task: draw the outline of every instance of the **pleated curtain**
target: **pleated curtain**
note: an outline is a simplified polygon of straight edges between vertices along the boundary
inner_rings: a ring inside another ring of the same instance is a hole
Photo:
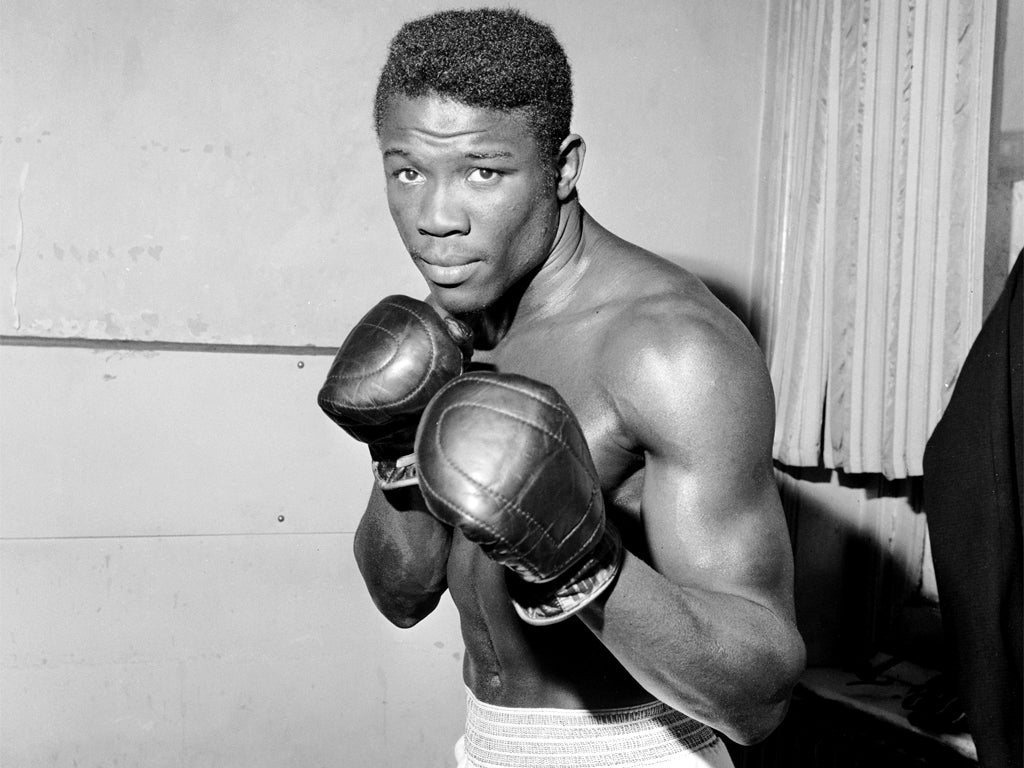
[[[854,473],[880,473],[890,479],[921,475],[924,445],[947,402],[960,367],[981,323],[981,312],[989,130],[996,0],[777,0],[771,9],[756,252],[763,269],[753,308],[754,326],[769,362],[777,400],[776,460],[791,466],[822,466]]]

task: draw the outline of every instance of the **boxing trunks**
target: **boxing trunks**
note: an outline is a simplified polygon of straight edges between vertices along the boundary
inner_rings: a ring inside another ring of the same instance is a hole
[[[597,710],[573,710],[549,708],[509,708],[482,703],[468,691],[466,731],[455,747],[457,768],[596,768],[656,766],[660,768],[732,768],[733,764],[724,744],[710,728],[660,702],[622,708]]]

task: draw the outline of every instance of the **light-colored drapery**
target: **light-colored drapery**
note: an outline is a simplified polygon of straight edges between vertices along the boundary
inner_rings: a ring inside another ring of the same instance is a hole
[[[775,459],[792,466],[822,466],[899,478],[921,474],[924,445],[944,408],[962,362],[981,324],[988,145],[996,0],[776,0],[771,8],[757,246],[763,269],[753,308],[755,327],[769,361],[778,404]]]

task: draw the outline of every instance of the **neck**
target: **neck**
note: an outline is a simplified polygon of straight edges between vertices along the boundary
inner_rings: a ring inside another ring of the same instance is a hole
[[[479,349],[490,349],[497,345],[508,332],[514,322],[521,325],[556,312],[569,301],[576,285],[582,277],[585,270],[584,247],[584,225],[588,215],[574,198],[560,207],[557,228],[548,256],[540,266],[528,275],[511,291],[498,302],[484,310],[473,319],[475,334],[475,346]]]

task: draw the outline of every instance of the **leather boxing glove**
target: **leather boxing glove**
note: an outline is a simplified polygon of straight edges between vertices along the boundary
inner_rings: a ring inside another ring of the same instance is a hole
[[[572,411],[553,388],[523,376],[491,373],[467,373],[449,382],[431,401],[421,419],[416,441],[421,491],[429,511],[441,521],[456,527],[491,558],[509,568],[507,584],[514,607],[523,620],[536,626],[562,621],[591,602],[612,584],[621,565],[622,547],[616,529],[606,522],[601,487],[584,435]]]
[[[416,430],[423,408],[444,384],[462,372],[471,344],[471,331],[455,318],[444,319],[427,303],[409,297],[395,295],[383,299],[358,322],[341,345],[318,396],[318,402],[323,411],[349,434],[369,446],[375,477],[384,490],[416,484],[416,467],[413,453]]]

